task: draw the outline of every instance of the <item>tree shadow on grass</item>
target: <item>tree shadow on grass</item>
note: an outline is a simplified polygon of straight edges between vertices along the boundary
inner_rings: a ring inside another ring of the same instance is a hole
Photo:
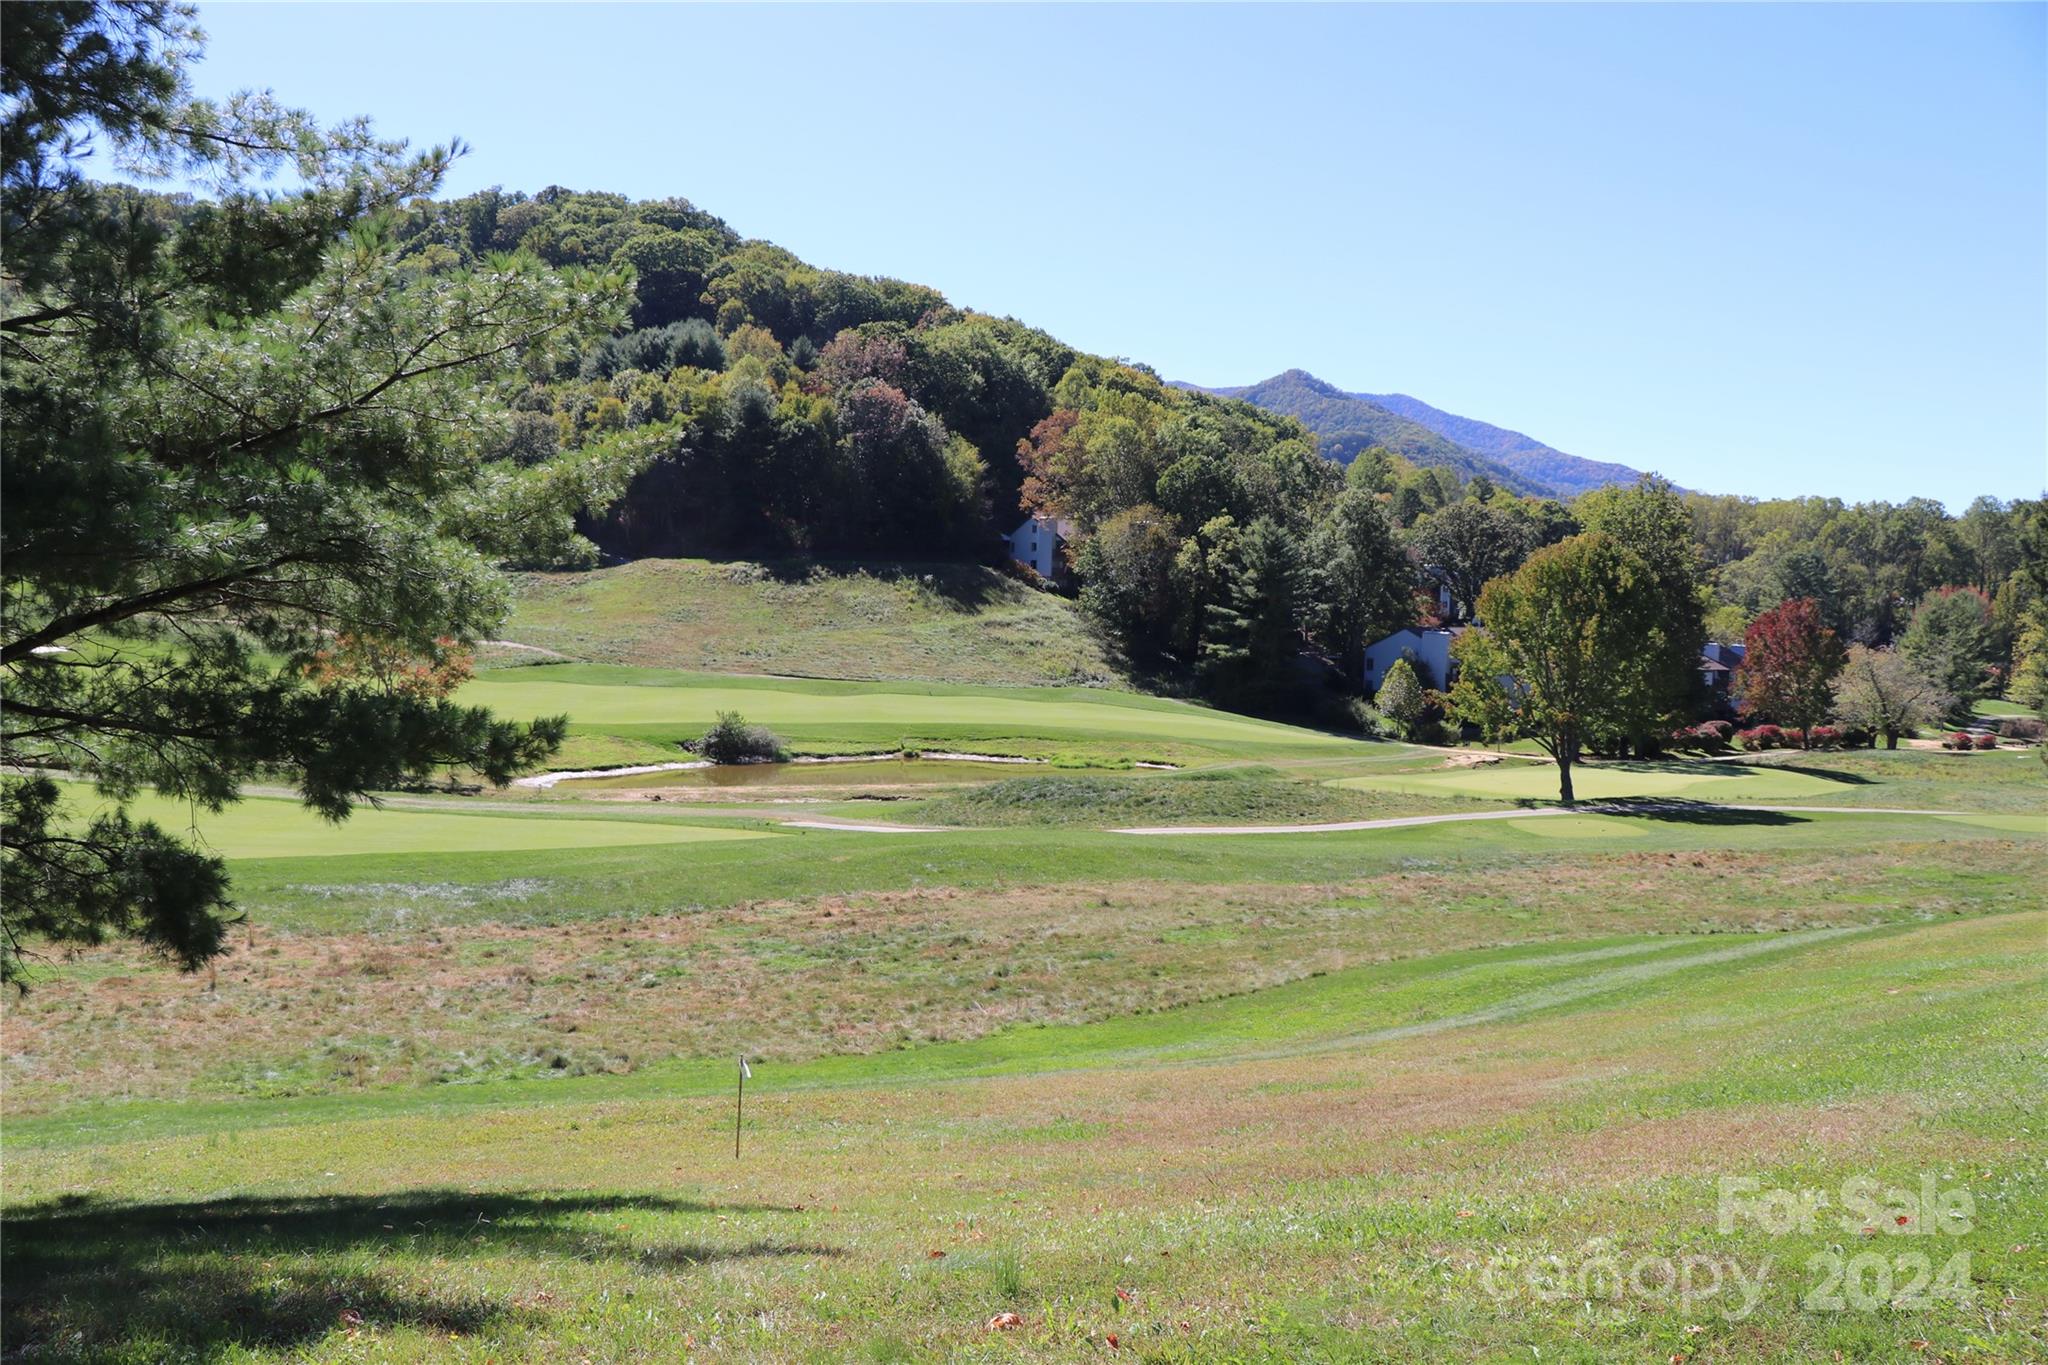
[[[1778,771],[1799,774],[1848,785],[1879,785],[1878,780],[1867,775],[1804,764],[1780,763],[1765,765],[1753,765],[1759,770]]]
[[[1733,807],[1717,803],[1677,798],[1619,799],[1580,803],[1577,809],[1586,813],[1626,816],[1703,826],[1784,826],[1808,822],[1810,817],[1787,811]]]
[[[1620,772],[1668,773],[1694,779],[1710,781],[1719,778],[1737,780],[1760,773],[1782,772],[1800,774],[1849,785],[1875,785],[1878,780],[1866,775],[1820,767],[1803,762],[1752,761],[1753,755],[1732,755],[1721,761],[1705,761],[1695,758],[1616,759],[1598,760],[1590,767]],[[1796,753],[1800,751],[1770,751],[1773,759],[1780,752]]]
[[[585,1261],[614,1260],[658,1273],[684,1273],[708,1263],[768,1257],[837,1257],[839,1248],[763,1238],[740,1243],[648,1243],[628,1237],[617,1217],[638,1211],[677,1216],[784,1212],[768,1205],[716,1205],[652,1196],[478,1194],[430,1189],[381,1197],[239,1198],[181,1203],[124,1204],[74,1199],[25,1207],[6,1214],[0,1260],[6,1303],[0,1351],[54,1359],[95,1359],[128,1344],[153,1355],[210,1357],[240,1348],[294,1349],[340,1331],[401,1327],[465,1335],[532,1310],[468,1290],[441,1291],[375,1265],[382,1255],[418,1264],[504,1254]]]

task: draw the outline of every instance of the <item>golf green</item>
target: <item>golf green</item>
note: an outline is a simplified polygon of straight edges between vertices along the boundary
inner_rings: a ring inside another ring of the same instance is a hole
[[[1313,731],[1183,704],[1117,694],[1092,697],[1077,689],[888,688],[793,680],[701,679],[679,673],[670,685],[557,679],[564,670],[533,668],[491,673],[463,687],[460,699],[512,718],[566,713],[574,725],[585,727],[663,725],[680,731],[709,726],[721,711],[737,711],[749,721],[773,727],[819,730],[886,725],[910,733],[943,728],[970,728],[1025,737],[1116,736],[1159,740],[1214,741],[1275,747],[1329,747],[1333,737]],[[600,670],[583,668],[576,674],[601,676]]]

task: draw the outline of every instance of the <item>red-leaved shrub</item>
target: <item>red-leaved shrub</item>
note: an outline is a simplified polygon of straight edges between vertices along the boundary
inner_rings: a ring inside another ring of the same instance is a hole
[[[1977,750],[1990,750],[1997,747],[1997,737],[1988,731],[1975,736],[1974,744]]]
[[[1810,748],[1834,748],[1842,742],[1842,733],[1833,727],[1823,725],[1814,727],[1808,732],[1807,739]]]
[[[1788,733],[1771,724],[1764,724],[1739,732],[1736,738],[1743,748],[1749,750],[1765,750],[1783,747]]]

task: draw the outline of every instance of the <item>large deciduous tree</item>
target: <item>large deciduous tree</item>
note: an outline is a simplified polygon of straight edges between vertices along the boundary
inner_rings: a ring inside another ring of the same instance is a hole
[[[1518,568],[1535,545],[1531,525],[1501,508],[1470,500],[1455,503],[1422,518],[1411,533],[1411,544],[1423,560],[1426,573],[1446,587],[1451,595],[1454,617],[1469,621],[1485,584]]]
[[[1900,734],[1911,734],[1918,726],[1939,724],[1956,705],[1956,700],[1925,667],[1896,649],[1875,649],[1857,643],[1849,647],[1844,668],[1833,682],[1833,716],[1840,726],[1883,736],[1887,749],[1896,749]]]
[[[1745,633],[1745,656],[1736,671],[1733,685],[1742,715],[1787,724],[1807,732],[1828,719],[1834,704],[1832,685],[1844,662],[1844,649],[1834,631],[1825,626],[1818,603],[1812,598],[1789,599],[1756,618]]]
[[[462,764],[500,783],[559,744],[561,719],[514,725],[373,670],[324,668],[317,659],[339,637],[427,657],[488,632],[506,605],[495,559],[559,557],[576,547],[572,511],[617,489],[637,452],[605,446],[529,465],[482,459],[502,438],[502,389],[621,321],[631,294],[627,275],[555,274],[529,256],[496,257],[467,272],[397,256],[388,217],[441,182],[451,151],[412,155],[354,123],[328,130],[260,95],[215,103],[189,98],[183,69],[201,42],[189,9],[149,0],[0,6],[0,275],[0,344],[6,441],[0,472],[0,549],[6,568],[0,646],[0,815],[6,891],[0,922],[0,980],[21,984],[27,943],[135,935],[189,969],[217,952],[233,912],[220,860],[124,809],[144,788],[216,810],[252,775],[294,781],[314,810],[338,820],[365,795]],[[95,142],[133,169],[207,185],[211,199],[179,200],[86,180],[81,161]],[[66,771],[98,785],[98,810],[56,780]],[[289,192],[257,188],[278,171],[296,178]]]
[[[1535,739],[1558,763],[1561,801],[1574,802],[1572,770],[1591,736],[1629,732],[1653,703],[1641,643],[1656,630],[1660,596],[1649,566],[1640,557],[1603,533],[1584,533],[1533,553],[1517,572],[1489,583],[1478,599],[1483,628],[1464,632],[1453,647],[1461,671],[1449,697],[1453,716],[1477,725],[1494,741],[1523,737]]]
[[[1693,522],[1683,498],[1668,481],[1647,474],[1631,487],[1605,487],[1584,495],[1572,510],[1586,530],[1605,534],[1640,558],[1649,570],[1657,598],[1655,625],[1638,646],[1646,692],[1632,728],[1618,736],[1603,737],[1632,746],[1639,755],[1654,751],[1660,737],[1696,714],[1707,602],[1706,569],[1695,540]]]
[[[1160,665],[1172,644],[1174,616],[1173,581],[1179,543],[1172,533],[1168,516],[1155,506],[1138,505],[1112,517],[1081,545],[1077,565],[1083,584],[1079,597],[1084,607],[1116,635],[1136,665],[1147,668]]]

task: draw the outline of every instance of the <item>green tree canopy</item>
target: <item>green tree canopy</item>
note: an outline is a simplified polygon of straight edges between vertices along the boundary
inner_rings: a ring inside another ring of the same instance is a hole
[[[1366,644],[1415,622],[1417,611],[1414,573],[1379,502],[1369,493],[1349,487],[1334,500],[1309,537],[1306,554],[1311,584],[1310,624],[1319,642],[1336,657],[1348,675],[1356,676]]]
[[[1389,666],[1374,698],[1375,705],[1382,715],[1395,726],[1402,739],[1415,739],[1415,729],[1428,704],[1426,693],[1414,666],[1408,658],[1402,656]]]
[[[1915,611],[1900,643],[1904,652],[1930,671],[1942,686],[1965,704],[1992,693],[1991,671],[2000,656],[1991,605],[1980,591],[1970,588],[1943,587],[1927,594]]]
[[[1299,541],[1283,526],[1267,517],[1251,523],[1236,540],[1235,557],[1222,599],[1210,607],[1207,635],[1202,647],[1203,667],[1223,695],[1252,706],[1272,705],[1291,694],[1296,688],[1295,660],[1300,653],[1304,578]]]
[[[1172,643],[1174,620],[1173,586],[1176,555],[1180,547],[1171,530],[1169,516],[1155,506],[1138,505],[1116,514],[1083,543],[1076,565],[1084,583],[1080,595],[1083,606],[1117,634],[1136,665],[1155,668],[1167,656]]]
[[[1603,487],[1579,498],[1573,511],[1586,530],[1604,534],[1638,557],[1649,570],[1656,594],[1655,624],[1639,645],[1647,691],[1633,727],[1612,739],[1632,745],[1638,753],[1653,751],[1659,739],[1692,714],[1699,690],[1699,661],[1706,637],[1705,616],[1709,596],[1704,563],[1694,541],[1692,520],[1682,497],[1669,482],[1648,474],[1631,487]]]
[[[1558,765],[1561,801],[1574,802],[1571,770],[1592,735],[1631,732],[1654,703],[1640,642],[1658,628],[1659,592],[1649,566],[1637,555],[1603,533],[1588,532],[1535,552],[1514,574],[1492,581],[1480,595],[1479,610],[1485,627],[1464,632],[1453,647],[1461,671],[1448,699],[1452,715],[1480,727],[1492,741],[1530,737],[1552,755]]]
[[[617,490],[639,448],[596,448],[527,465],[481,458],[507,435],[503,397],[529,364],[554,365],[623,320],[630,289],[623,275],[552,272],[530,256],[496,256],[467,271],[400,259],[387,228],[389,211],[438,185],[452,152],[409,155],[355,123],[329,130],[258,95],[215,104],[188,97],[182,68],[199,41],[188,10],[146,0],[0,7],[0,99],[4,99],[4,315],[0,320],[7,454],[0,480],[0,550],[6,562],[0,668],[0,759],[17,772],[0,791],[6,883],[0,979],[21,982],[24,941],[135,934],[189,968],[216,952],[232,910],[220,861],[122,809],[144,787],[217,809],[255,774],[296,782],[310,807],[338,820],[364,795],[461,764],[501,783],[559,743],[560,719],[518,725],[360,673],[314,670],[313,661],[338,634],[424,655],[486,634],[506,603],[493,560],[574,553],[574,509]],[[133,192],[84,180],[78,158],[101,135],[134,167],[210,180],[218,197],[166,221]],[[86,815],[50,773],[62,769],[96,782],[104,809]],[[253,185],[281,170],[302,188],[267,194]]]
[[[1423,560],[1424,571],[1450,591],[1455,619],[1470,620],[1482,589],[1489,582],[1516,569],[1535,547],[1531,525],[1502,508],[1475,501],[1461,501],[1423,517],[1411,532],[1410,543]]]

